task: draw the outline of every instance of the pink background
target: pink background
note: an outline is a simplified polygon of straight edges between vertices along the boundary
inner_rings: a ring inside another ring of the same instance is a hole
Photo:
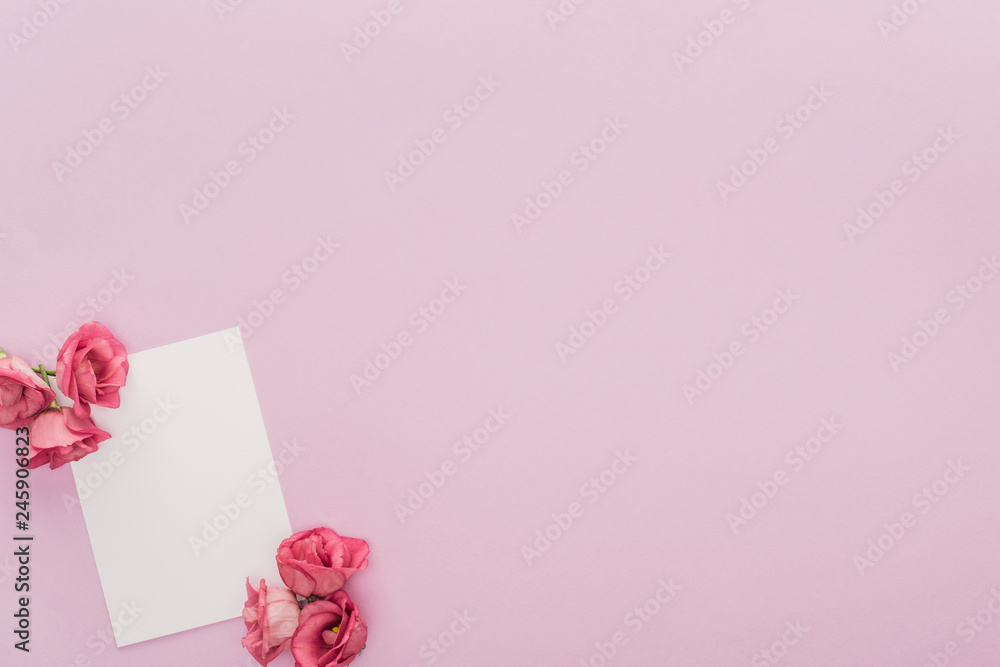
[[[372,543],[371,566],[348,585],[372,627],[360,666],[602,664],[598,645],[626,637],[609,665],[763,665],[771,647],[786,665],[920,666],[954,642],[950,665],[1000,665],[1000,617],[971,633],[963,619],[985,608],[1000,580],[997,426],[1000,280],[989,282],[968,302],[953,291],[1000,249],[996,215],[1000,6],[992,1],[905,3],[915,14],[885,38],[877,24],[893,17],[892,1],[588,1],[553,29],[546,17],[558,0],[473,2],[401,0],[390,23],[349,63],[340,46],[388,2],[243,2],[220,18],[210,0],[164,3],[70,2],[16,49],[9,40],[40,5],[13,0],[0,9],[3,118],[0,270],[4,283],[2,347],[37,363],[98,305],[97,317],[137,351],[233,326],[278,289],[282,298],[268,318],[256,316],[246,346],[273,449],[292,439],[307,450],[280,475],[293,528],[327,525]],[[110,625],[82,516],[61,500],[74,492],[70,469],[34,473],[33,650],[28,658],[11,648],[12,559],[1,561],[4,664],[243,667],[242,622],[234,620],[119,650],[95,638]],[[447,140],[394,192],[383,175],[438,127]],[[510,217],[565,169],[573,179],[534,223],[518,232]],[[178,209],[233,159],[241,173],[187,225]],[[402,525],[393,509],[448,459],[458,470]],[[778,150],[725,202],[716,183],[774,136]],[[468,462],[451,448],[499,406],[512,417]],[[530,566],[521,550],[575,501],[584,513]],[[853,561],[906,511],[916,523],[863,575]],[[579,351],[562,361],[556,347],[609,298],[617,309]],[[350,380],[403,330],[413,342],[359,394]],[[106,117],[114,129],[60,182],[52,166]],[[627,448],[639,460],[591,505],[580,489]],[[726,518],[777,472],[787,483],[735,534]],[[845,228],[898,178],[906,191],[853,243]],[[832,416],[844,428],[798,472],[785,458]],[[645,262],[650,245],[673,255],[630,300],[614,286]],[[451,279],[468,286],[425,331],[409,319]],[[947,320],[912,360],[893,369],[889,357],[942,308]],[[572,156],[617,116],[627,127],[584,172]],[[903,165],[949,127],[958,139],[914,182]],[[268,124],[276,107],[295,117],[250,163],[239,144]],[[693,402],[683,391],[726,350],[742,341],[744,352]],[[682,587],[637,633],[626,616],[653,596],[661,579]],[[499,85],[457,129],[444,118],[452,105],[475,93],[481,76]],[[790,138],[775,125],[806,102],[814,85],[832,94]],[[315,250],[318,236],[341,245],[307,280],[282,279]],[[748,332],[782,288],[798,298],[755,342]],[[167,74],[126,117],[116,99],[141,83],[148,65]],[[970,469],[934,504],[913,501],[958,460]],[[721,33],[681,72],[674,61],[708,20]],[[13,433],[3,434],[0,478],[13,485]],[[13,531],[13,494],[3,493],[0,540]],[[475,617],[470,630],[448,642],[453,613]],[[110,292],[115,269],[134,277],[117,294]]]

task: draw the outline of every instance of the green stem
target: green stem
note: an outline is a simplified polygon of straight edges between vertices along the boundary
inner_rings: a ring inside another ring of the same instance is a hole
[[[43,380],[49,388],[51,388],[51,384],[48,378],[48,371],[44,367],[40,366],[40,370],[39,372]]]
[[[0,349],[0,358],[4,358],[7,356],[3,349],[1,347]]]
[[[38,370],[43,380],[51,390],[51,384],[48,377],[51,373],[54,377],[55,373],[47,370],[41,365],[36,369],[31,370]],[[60,409],[56,399],[54,399],[47,409]]]

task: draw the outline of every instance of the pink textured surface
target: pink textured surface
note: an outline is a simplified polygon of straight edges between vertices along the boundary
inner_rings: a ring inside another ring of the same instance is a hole
[[[294,529],[326,525],[372,543],[371,566],[348,586],[372,626],[359,666],[603,664],[599,647],[624,639],[609,665],[749,665],[782,664],[885,667],[929,664],[1000,665],[1000,620],[987,606],[1000,580],[997,428],[1000,285],[984,262],[1000,250],[997,208],[999,9],[995,1],[896,3],[916,12],[894,30],[892,0],[797,2],[790,0],[585,2],[553,29],[547,16],[560,2],[243,2],[220,18],[210,0],[165,3],[53,2],[58,11],[31,39],[10,41],[41,5],[13,0],[0,10],[4,136],[0,271],[4,284],[2,346],[33,361],[89,315],[87,305],[135,351],[252,321],[246,347],[273,449],[293,440],[305,450],[280,475]],[[11,649],[12,557],[2,558],[3,664],[244,667],[243,624],[235,620],[118,650],[98,637],[110,624],[81,514],[64,506],[72,475],[34,473],[33,650],[27,658]],[[455,473],[402,524],[394,507],[443,466]],[[400,333],[409,344],[359,392],[350,379]],[[236,173],[199,214],[185,221],[180,209],[232,160]],[[530,564],[521,550],[577,502],[573,524]],[[350,62],[341,45],[389,6],[399,11]],[[52,166],[103,121],[112,131],[67,174]],[[435,152],[391,189],[384,173],[436,135]],[[511,416],[477,451],[459,444],[499,408]],[[724,199],[717,184],[753,155],[764,165]],[[620,450],[639,460],[601,491],[586,485],[612,464]],[[433,322],[419,314],[451,280],[465,287]],[[290,113],[260,150],[242,142],[268,127],[276,110]],[[888,530],[886,554],[861,573],[856,561]],[[547,208],[520,230],[511,217],[540,195]],[[593,336],[563,361],[558,348],[580,326]],[[862,206],[879,213],[879,197],[891,205],[865,229],[852,227]],[[13,494],[3,493],[1,539],[13,530]],[[708,29],[700,55],[679,67],[676,56]],[[340,244],[326,262],[311,261],[319,236]],[[612,140],[593,162],[578,150],[602,134]],[[762,505],[744,526],[730,527],[744,500]],[[0,489],[13,484],[13,455],[0,457]],[[681,586],[662,608],[654,598],[661,581]],[[794,452],[817,433],[829,442],[816,454]],[[449,109],[479,91],[465,117]],[[921,347],[903,364],[904,335]]]

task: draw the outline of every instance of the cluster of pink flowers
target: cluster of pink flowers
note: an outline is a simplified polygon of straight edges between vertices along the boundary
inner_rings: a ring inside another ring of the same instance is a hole
[[[365,540],[340,536],[329,528],[322,527],[297,533],[281,542],[276,557],[279,574],[287,588],[269,588],[263,579],[255,590],[247,577],[248,598],[242,614],[248,631],[242,644],[262,666],[266,666],[287,648],[291,649],[296,667],[343,667],[352,663],[365,646],[368,632],[367,625],[360,612],[343,587],[357,571],[367,568],[369,547]]]
[[[11,429],[29,428],[30,437],[28,469],[48,464],[52,470],[96,451],[99,443],[110,438],[110,434],[98,428],[91,417],[91,405],[115,408],[120,406],[119,389],[125,385],[129,366],[125,347],[105,326],[97,322],[89,322],[81,327],[66,340],[58,354],[56,370],[51,372],[43,365],[33,368],[18,356],[7,356],[0,348],[0,427]],[[59,390],[74,403],[71,407],[59,407],[49,376],[55,376]]]

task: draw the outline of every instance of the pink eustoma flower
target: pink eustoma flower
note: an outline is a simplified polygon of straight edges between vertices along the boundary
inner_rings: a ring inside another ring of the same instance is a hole
[[[0,357],[0,427],[11,429],[15,429],[28,425],[32,418],[52,403],[56,395],[29,366],[24,360],[16,356]]]
[[[266,666],[288,647],[297,626],[300,612],[298,601],[292,592],[283,588],[268,588],[262,578],[258,590],[253,589],[248,577],[246,584],[248,597],[243,613],[243,617],[248,631],[242,641],[243,645],[259,664]]]
[[[291,642],[291,650],[297,667],[344,667],[352,662],[365,646],[368,630],[366,622],[346,592],[339,589],[328,598],[307,604],[303,609],[299,618],[299,623]]]
[[[98,428],[90,417],[77,417],[71,408],[50,408],[37,415],[30,423],[29,468],[36,468],[48,464],[52,470],[96,451],[99,443],[110,438],[110,434]]]
[[[97,322],[90,322],[83,325],[66,340],[58,354],[56,371],[58,387],[66,397],[74,401],[73,410],[77,417],[90,416],[90,405],[115,408],[120,406],[119,389],[125,385],[129,366],[125,347],[105,326]]]
[[[342,588],[357,571],[366,568],[368,563],[369,546],[364,540],[340,536],[333,530],[324,527],[300,532],[284,540],[279,546],[276,557],[278,571],[284,583],[295,593],[303,597],[317,596],[325,597]]]

